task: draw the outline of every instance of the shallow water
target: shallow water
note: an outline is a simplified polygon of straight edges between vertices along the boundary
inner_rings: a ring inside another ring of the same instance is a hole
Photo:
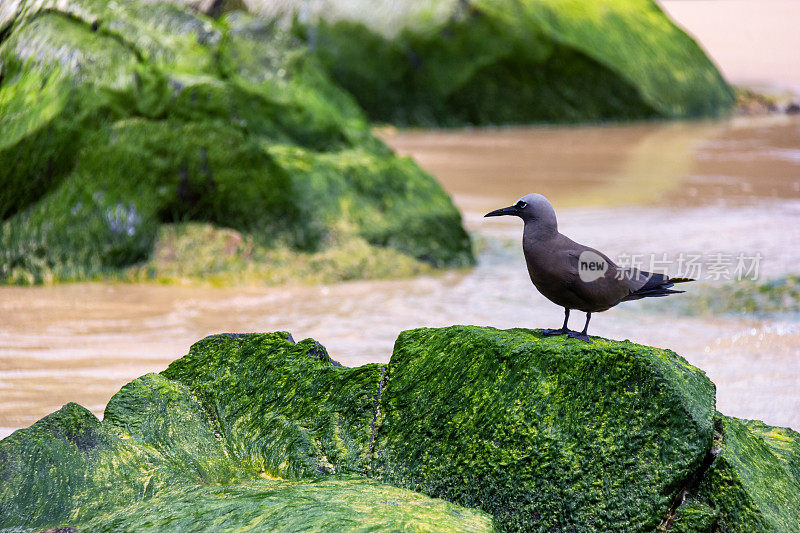
[[[594,127],[399,133],[384,132],[383,137],[401,153],[411,155],[441,180],[465,215],[465,223],[477,237],[480,264],[474,269],[406,280],[356,282],[314,287],[217,289],[95,283],[33,288],[0,287],[0,436],[27,425],[71,400],[81,403],[101,417],[105,403],[120,386],[143,373],[162,370],[198,339],[212,333],[287,330],[297,339],[312,337],[325,344],[334,358],[349,365],[388,360],[397,332],[411,327],[477,324],[499,327],[558,327],[563,312],[538,294],[529,282],[519,246],[521,224],[516,218],[484,219],[482,213],[511,203],[524,193],[538,191],[554,200],[563,233],[615,256],[625,253],[679,252],[761,253],[760,276],[797,272],[800,261],[800,118],[768,117],[712,122]],[[767,320],[721,317],[678,317],[651,311],[634,302],[592,317],[591,334],[670,348],[705,370],[718,387],[718,409],[728,414],[800,429],[800,322],[796,316]],[[584,317],[575,312],[570,326],[580,328]]]

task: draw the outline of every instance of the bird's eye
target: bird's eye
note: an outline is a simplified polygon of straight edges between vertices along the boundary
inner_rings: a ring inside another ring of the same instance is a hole
[[[526,206],[527,208],[527,203],[523,201],[520,201],[514,206],[519,209],[524,209]]]

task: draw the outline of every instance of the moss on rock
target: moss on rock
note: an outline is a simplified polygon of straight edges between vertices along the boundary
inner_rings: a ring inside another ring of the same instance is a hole
[[[42,419],[30,427],[16,432],[0,442],[0,479],[0,528],[44,528],[67,524],[78,525],[159,492],[167,487],[198,482],[198,466],[206,462],[206,454],[194,457],[195,467],[192,471],[182,471],[156,448],[100,421],[86,409],[76,404],[68,404],[60,410]],[[229,469],[225,468],[214,482],[230,480]],[[183,428],[187,436],[193,435],[199,428],[187,424]],[[208,457],[213,461],[213,449]]]
[[[229,485],[200,485],[167,490],[150,499],[106,517],[91,521],[85,529],[92,531],[131,531],[154,530],[185,531],[197,530],[198,526],[207,531],[360,531],[439,531],[488,532],[493,530],[491,517],[479,511],[464,508],[457,505],[361,478],[292,482],[264,479]]]
[[[230,451],[253,470],[290,479],[313,477],[335,473],[365,473],[369,465],[373,415],[383,371],[379,365],[368,365],[351,369],[333,363],[323,346],[310,339],[295,343],[282,334],[241,336],[224,334],[207,338],[194,345],[188,355],[176,361],[163,373],[165,377],[184,384],[196,395],[219,426],[218,430]]]
[[[528,330],[506,330],[463,326],[405,331],[398,338],[389,369],[389,381],[381,400],[382,420],[377,439],[373,475],[386,482],[488,511],[503,529],[542,531],[558,530],[651,531],[662,521],[679,486],[701,463],[711,446],[715,387],[703,373],[672,352],[632,344],[599,340],[590,345],[557,337],[547,338]]]
[[[28,283],[93,278],[149,259],[161,224],[193,221],[209,223],[243,232],[267,248],[286,248],[302,253],[320,252],[357,238],[437,267],[472,264],[471,244],[453,204],[436,181],[408,159],[400,159],[372,134],[362,113],[351,97],[333,83],[303,47],[277,25],[235,13],[217,22],[171,4],[97,0],[50,2],[23,0],[3,11],[0,56],[3,66],[0,88],[0,161],[4,186],[0,192],[0,283]]]
[[[102,422],[81,406],[73,403],[0,441],[0,531],[69,525],[94,531],[138,531],[144,529],[182,528],[278,530],[362,530],[366,528],[483,531],[492,530],[491,518],[483,513],[355,476],[369,470],[377,395],[383,379],[383,368],[374,364],[350,370],[331,360],[323,346],[310,339],[294,343],[286,333],[242,335],[221,334],[204,339],[161,374],[148,374],[126,385],[109,402]],[[289,482],[304,477],[304,483]]]
[[[367,278],[389,278],[406,277],[432,272],[432,265],[409,256],[392,248],[372,245],[362,238],[348,237],[317,252],[299,252],[287,246],[269,247],[259,243],[250,235],[227,228],[215,227],[210,223],[161,224],[150,260],[127,269],[122,275],[123,279],[137,281],[153,281],[166,284],[225,286],[248,284],[279,284],[292,282],[328,283]]]
[[[137,531],[142,529],[365,530],[485,531],[489,529],[539,531],[652,531],[670,525],[673,531],[790,531],[800,518],[800,435],[792,431],[718,415],[714,410],[714,387],[704,374],[670,351],[598,338],[591,346],[574,339],[542,337],[539,331],[458,326],[402,332],[389,365],[371,364],[356,368],[343,368],[312,338],[295,343],[287,333],[214,335],[199,342],[161,374],[144,375],[122,388],[108,403],[103,421],[73,403],[0,441],[0,532],[68,526],[95,531]],[[714,430],[715,415],[723,420],[723,433]]]
[[[400,2],[367,2],[360,8],[328,1],[311,22],[302,13],[296,17],[297,29],[315,51],[335,80],[353,93],[372,119],[402,125],[442,125],[588,121],[714,115],[732,108],[734,93],[698,45],[672,22],[652,0],[522,0],[513,2],[493,0],[454,0],[430,3],[407,0]]]
[[[648,305],[648,309],[674,312],[687,315],[704,315],[709,316],[732,315],[752,315],[763,318],[800,312],[800,274],[786,274],[763,281],[757,281],[749,279],[740,279],[723,283],[707,283],[699,286],[679,302],[666,302],[660,306]]]
[[[722,425],[722,448],[697,489],[689,498],[687,508],[678,507],[675,531],[691,533],[732,532],[795,532],[800,522],[800,434],[790,429],[769,426],[759,421],[743,420],[718,414]]]
[[[248,477],[241,465],[230,453],[223,440],[219,438],[218,431],[214,421],[203,407],[185,386],[157,374],[147,374],[124,386],[109,402],[105,410],[103,424],[108,430],[157,451],[172,470],[185,474],[187,478],[200,483],[229,483],[238,479]]]

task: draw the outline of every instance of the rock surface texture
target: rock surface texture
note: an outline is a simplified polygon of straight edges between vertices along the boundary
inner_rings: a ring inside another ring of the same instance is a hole
[[[390,362],[346,369],[333,361],[322,346],[310,339],[295,343],[287,333],[214,335],[203,340],[161,374],[148,374],[123,387],[108,403],[103,421],[73,403],[0,441],[0,530],[15,531],[65,526],[88,530],[133,531],[174,527],[222,530],[377,530],[636,531],[792,531],[800,518],[800,435],[791,430],[728,417],[714,411],[714,386],[703,373],[672,352],[624,342],[598,340],[592,344],[541,335],[536,331],[455,326],[402,332]]]
[[[408,158],[399,158],[372,134],[358,104],[332,81],[300,42],[275,24],[236,13],[215,21],[179,5],[123,0],[13,0],[0,5],[0,283],[31,283],[95,277],[148,259],[161,224],[193,221],[210,223],[254,236],[260,245],[313,253],[337,243],[359,240],[439,267],[472,264],[471,245],[457,210],[439,184]]]

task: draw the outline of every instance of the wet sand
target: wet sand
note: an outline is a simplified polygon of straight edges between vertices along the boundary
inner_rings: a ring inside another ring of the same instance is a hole
[[[762,276],[796,272],[800,256],[800,119],[770,117],[714,122],[575,128],[516,129],[383,134],[399,152],[411,155],[441,180],[464,213],[466,224],[479,240],[479,263],[476,269],[406,280],[343,283],[331,286],[221,289],[93,283],[31,288],[0,287],[0,436],[27,425],[71,400],[81,403],[101,417],[105,403],[120,386],[143,373],[162,370],[200,338],[212,333],[287,330],[297,339],[312,337],[324,343],[334,358],[349,365],[388,360],[398,331],[414,327],[477,324],[499,327],[552,327],[561,324],[562,311],[539,295],[529,283],[519,247],[521,225],[517,219],[482,219],[483,212],[509,204],[526,192],[539,191],[554,199],[563,233],[612,254],[685,251],[756,252],[763,254]],[[790,316],[771,320],[677,317],[642,309],[634,302],[593,317],[590,333],[673,349],[704,370],[718,386],[718,408],[727,414],[800,429],[800,319]]]

